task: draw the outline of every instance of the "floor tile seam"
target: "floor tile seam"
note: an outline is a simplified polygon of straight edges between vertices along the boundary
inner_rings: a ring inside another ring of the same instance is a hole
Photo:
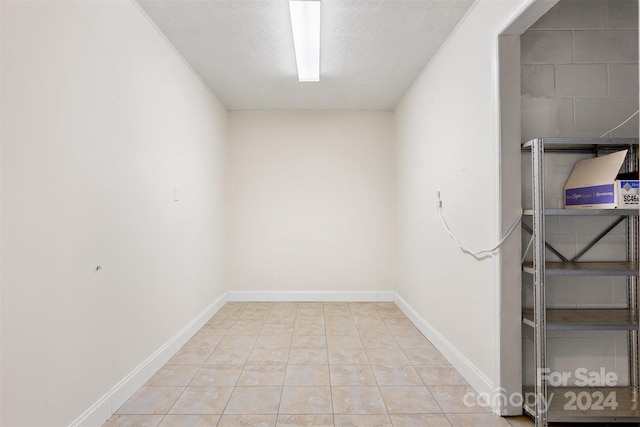
[[[181,386],[171,385],[147,385],[146,383],[142,385],[137,391],[139,391],[144,388],[183,388],[183,389],[190,386],[187,385],[185,386],[179,385]]]
[[[363,349],[364,347],[364,343],[362,342],[362,338],[360,335],[360,333],[354,319],[353,314],[351,310],[351,305],[348,304],[349,311],[352,322],[355,326],[356,333],[359,341],[362,346]]]
[[[277,423],[277,417],[279,416],[280,410],[282,403],[282,399],[283,399],[286,376],[286,366],[285,369],[285,373],[283,379],[283,384],[280,389],[280,397],[279,397],[277,410],[276,417],[276,425]]]
[[[421,375],[417,372],[416,366],[409,356],[407,352],[407,350],[413,350],[411,349],[406,349],[404,348],[398,343],[400,349],[409,362],[410,366],[412,366],[416,372],[423,382],[424,384],[424,380],[423,380]],[[424,385],[426,386],[426,382]]]
[[[335,405],[334,407],[333,396],[333,388],[334,386],[331,373],[331,366],[329,362],[328,349],[327,347],[327,365],[329,372],[329,388],[330,386],[329,392],[331,401],[332,415],[332,421],[335,427],[336,422]],[[328,347],[328,342],[327,345]]]
[[[373,366],[365,348],[365,353],[367,356],[368,366],[372,374],[374,380],[376,384],[376,387],[381,398],[383,404],[386,412],[388,416],[389,414],[389,408],[386,401],[385,401],[377,376],[375,375],[375,371],[373,370]]]
[[[446,415],[447,413],[442,406],[432,391],[430,387],[431,386],[426,386],[426,387],[428,391],[431,396],[442,412],[442,413]],[[448,416],[447,419],[449,420]]]
[[[362,343],[362,338],[359,330],[356,324],[356,332],[360,341],[362,345],[370,365],[371,365],[371,362],[368,356],[367,347],[365,347],[363,341]],[[352,316],[353,319],[353,314],[351,311],[351,305],[349,305],[349,309]],[[394,343],[395,341],[397,345],[399,345],[395,339],[394,337]],[[374,308],[375,310],[375,305],[372,304]],[[385,323],[385,327],[388,329]],[[376,312],[377,314],[377,310],[376,308]],[[379,312],[378,315],[379,317]],[[375,378],[375,373],[374,376]]]
[[[471,415],[471,413],[444,413],[445,416],[448,422],[453,426],[454,420],[449,416],[452,415]],[[477,414],[479,414],[478,412]]]
[[[250,356],[251,352],[249,352],[249,354],[246,359],[245,362],[240,365],[241,367],[240,375],[238,377],[236,381],[236,383],[233,387],[226,402],[221,414],[220,415],[220,419],[217,424],[219,424],[223,414],[227,407],[231,398],[237,387],[237,385],[241,376],[244,371],[247,364],[248,359]]]
[[[428,388],[429,387],[425,386],[426,387],[429,394],[440,410],[440,413],[433,413],[421,412],[418,414],[429,414],[438,415],[443,414],[441,415],[446,415],[445,411],[443,409],[438,401]],[[380,388],[382,388],[389,387],[387,388],[396,387],[423,387],[421,386],[384,386]],[[414,415],[418,413],[416,413],[403,413],[402,415]],[[384,400],[384,396],[381,390],[381,395],[383,396],[383,400]],[[393,413],[393,415],[400,415],[400,414]]]
[[[184,393],[186,391],[187,387],[183,387],[181,392],[175,400],[171,405],[166,411],[164,414],[153,414],[156,415],[163,415],[163,419],[167,416],[176,404],[180,399]]]
[[[291,355],[291,351],[293,342],[293,334],[289,342],[289,346],[287,356],[287,360],[285,364],[285,368],[283,380],[283,389],[286,382],[286,378],[289,366],[293,366],[293,365],[289,363]],[[279,408],[281,402],[282,396],[282,390],[281,393],[280,402],[278,408]]]
[[[353,314],[352,305],[348,304],[350,315],[351,313],[351,318],[355,326],[356,332],[359,339],[362,344],[364,352],[367,358],[367,365],[369,369],[376,384],[376,388],[379,394],[385,409],[385,414],[390,422],[389,410],[380,389],[380,385],[373,369],[373,365],[368,355],[367,350],[362,342],[362,337],[360,333],[360,330]],[[375,311],[375,305],[371,304],[374,309]],[[335,422],[335,414],[334,416],[334,424]],[[378,314],[376,309],[376,314],[380,315]],[[362,387],[361,385],[356,387]]]
[[[372,364],[371,367],[375,378],[375,372],[376,372],[373,368],[373,366],[398,366],[411,367],[420,380],[421,384],[421,385],[418,386],[427,386],[422,377],[417,371],[415,367],[411,364],[407,365],[408,364]],[[416,386],[413,384],[402,384],[400,385],[389,385],[392,386]],[[384,384],[383,387],[385,386]]]
[[[226,414],[214,412],[205,412],[191,413],[185,412],[183,413],[167,413],[162,416],[166,417],[181,416],[221,416]],[[163,414],[155,414],[157,415],[161,415]]]
[[[334,385],[331,382],[331,377],[329,377],[331,394],[331,399],[333,414],[334,422],[335,424],[335,409],[333,403],[333,393],[332,393]],[[367,356],[368,361],[368,365],[370,368],[372,372],[374,372],[374,379],[376,382],[378,390],[382,396],[379,383],[374,371],[373,371],[372,365],[368,357]],[[230,399],[230,398],[233,393],[233,391],[237,386],[239,380],[239,376],[235,386],[233,386],[232,394],[229,397],[225,405],[225,411]],[[202,369],[203,369],[205,361],[202,365],[175,365],[178,366],[198,366],[198,371]],[[284,389],[285,385],[284,382],[284,378],[283,380],[283,384],[281,388],[281,393],[280,400],[278,408],[279,409],[282,399],[282,393]],[[290,342],[288,349],[289,353],[291,352],[293,339],[293,333],[292,335],[292,339]],[[323,321],[325,328],[325,336],[327,336],[326,333],[327,332],[326,327],[326,317],[323,317]],[[244,370],[247,365],[245,362],[241,367],[241,372],[244,372]],[[177,402],[184,392],[188,386],[183,388],[183,390],[181,394],[176,401]],[[387,411],[387,416],[389,416],[388,410],[386,407],[386,403],[383,397],[383,402]],[[323,366],[327,365],[330,369],[331,365],[332,364],[329,363],[325,364],[319,364]],[[400,347],[399,347],[403,352],[404,353],[406,357],[407,355],[404,348]],[[287,360],[286,367],[290,366],[294,366],[293,365],[288,363],[288,361]],[[358,332],[358,336],[361,340],[360,334],[357,328],[356,327],[357,334]],[[391,332],[388,327],[385,321],[385,326],[389,332]],[[428,389],[431,396],[433,397],[433,395],[427,385],[427,389]],[[218,346],[211,348],[212,352],[218,347]],[[411,364],[407,366],[411,366],[415,369],[415,365]],[[224,336],[229,336],[227,331]],[[395,341],[395,335],[391,333]],[[442,411],[442,409],[438,402],[438,406]],[[353,321],[353,316],[351,312],[351,318]],[[439,366],[449,366],[447,365],[436,365]],[[234,324],[234,326],[237,322],[237,318]],[[251,350],[255,349],[255,344],[254,346]],[[281,415],[280,414],[279,410],[277,415]],[[328,352],[328,348],[324,349]],[[166,413],[163,417],[164,420],[164,418],[167,414]],[[190,382],[190,383],[193,381],[193,377]],[[172,404],[172,409],[175,404],[175,401],[173,406]],[[365,355],[366,353],[366,348],[365,350]],[[272,308],[273,310],[273,306],[272,304]],[[357,387],[359,386],[355,386],[353,387]],[[224,411],[223,409],[223,413],[224,415]],[[435,396],[434,399],[435,401]],[[436,402],[437,404],[437,399]],[[287,415],[289,414],[284,414]]]
[[[232,325],[228,328],[224,336],[229,336],[229,333],[232,329],[237,323],[239,319],[239,315],[237,316],[236,316],[234,320]],[[244,312],[244,308],[243,311],[241,312]],[[245,308],[246,310],[246,307]]]
[[[500,418],[503,418],[492,412],[482,411],[483,412],[468,411],[460,412],[451,411],[447,412],[443,412],[443,414],[448,415],[480,415],[495,416]],[[599,425],[601,424],[596,423],[596,427],[603,427]]]
[[[239,380],[242,375],[242,371],[243,372],[246,365],[246,360],[245,363],[241,366],[239,375],[237,377],[231,394],[229,398],[229,400],[232,394],[233,396],[233,393],[238,385]],[[228,366],[232,366],[234,365],[230,365],[224,364],[226,365],[218,365],[226,367],[224,368],[225,370],[228,369]]]
[[[222,415],[220,415],[218,420],[216,424],[216,427],[220,426],[220,424],[222,420]]]
[[[385,415],[389,416],[389,410],[382,394],[380,387],[376,386],[346,386],[342,385],[344,386],[336,386],[336,388],[367,388],[365,387],[371,388],[375,388],[377,389],[379,394],[385,410],[385,414],[356,414],[340,413],[336,413],[334,408],[334,418],[336,414],[337,415]],[[331,394],[333,397],[333,387],[331,390]]]
[[[377,306],[376,308],[374,304],[374,310],[375,308],[376,312],[383,322],[385,327],[389,333],[392,337],[394,341],[399,347],[399,344],[395,338],[395,335],[388,326],[386,320],[382,317],[378,311]]]
[[[112,416],[128,417],[137,416],[163,416],[170,415],[167,410],[166,414],[165,412],[157,413],[148,412],[130,413],[123,413],[115,412]]]

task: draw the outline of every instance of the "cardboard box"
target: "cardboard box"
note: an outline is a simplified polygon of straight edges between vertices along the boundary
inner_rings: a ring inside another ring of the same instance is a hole
[[[607,155],[577,162],[570,176],[565,185],[565,209],[611,209],[622,208],[627,209],[638,208],[639,192],[639,179],[618,178],[618,173],[625,160],[627,149]]]

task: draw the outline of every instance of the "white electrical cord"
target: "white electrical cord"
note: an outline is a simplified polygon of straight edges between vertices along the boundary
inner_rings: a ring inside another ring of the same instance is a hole
[[[616,130],[625,124],[630,120],[636,115],[640,112],[640,110],[638,110],[635,112],[624,121],[617,126],[601,135],[599,138],[602,138],[614,131]]]
[[[603,138],[608,134],[616,130],[625,124],[629,121],[636,115],[640,112],[640,110],[638,110],[617,126],[601,135],[599,138]],[[534,236],[532,235],[526,248],[523,253],[522,257],[521,262],[524,262],[529,250],[530,249],[533,242]]]
[[[640,112],[640,110],[638,110],[635,112],[625,120],[621,123],[615,127],[601,135],[599,138],[603,138],[608,134],[616,130],[625,124],[629,121]],[[521,262],[524,262],[529,250],[530,249],[533,242],[534,236],[532,235],[526,248],[523,253],[522,257]],[[522,216],[521,214],[520,219]]]
[[[475,257],[480,258],[493,253],[502,246],[507,239],[510,235],[518,226],[522,217],[522,211],[516,220],[506,233],[504,237],[501,239],[497,245],[490,249],[478,251],[474,251],[460,242],[453,233],[447,223],[442,214],[442,209],[440,204],[437,208],[438,215],[445,229],[449,235],[455,242],[458,247],[463,251]]]
[[[489,249],[480,251],[474,251],[460,242],[453,233],[442,214],[442,208],[441,201],[437,200],[437,213],[446,231],[460,249],[465,252],[475,257],[483,257],[486,255],[490,255],[499,249],[520,223],[523,213],[521,212],[516,220],[508,230],[503,238],[493,247]],[[618,129],[629,121],[640,112],[640,110],[638,110],[617,126],[601,135],[600,138],[604,138],[608,134]],[[522,262],[523,262],[533,242],[533,236],[532,236],[523,255]]]

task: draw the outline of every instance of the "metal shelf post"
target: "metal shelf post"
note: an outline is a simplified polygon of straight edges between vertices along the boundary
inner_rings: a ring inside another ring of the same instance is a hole
[[[534,265],[533,284],[534,294],[535,352],[536,377],[535,388],[535,421],[536,427],[547,427],[547,421],[546,404],[547,400],[546,359],[546,315],[545,292],[545,240],[544,189],[544,147],[541,139],[536,139],[532,147],[532,173],[533,205],[533,226],[534,234],[533,247]]]
[[[531,152],[532,209],[525,209],[523,214],[532,217],[533,263],[523,263],[523,272],[533,276],[533,310],[523,309],[523,325],[533,328],[534,344],[535,383],[533,388],[525,388],[525,411],[535,418],[535,427],[547,427],[549,422],[640,422],[640,357],[639,328],[640,297],[638,288],[639,264],[639,220],[638,209],[604,209],[586,210],[544,209],[545,181],[545,152],[590,153],[595,156],[623,149],[629,150],[626,163],[626,171],[638,171],[638,138],[538,138],[522,144],[523,151]],[[604,387],[551,387],[548,379],[547,352],[547,330],[595,330],[628,331],[629,386]],[[562,309],[547,309],[546,292],[546,276],[625,276],[627,280],[628,303],[626,308]],[[545,219],[546,215],[565,216],[616,216],[621,217],[589,243],[585,249],[573,258],[564,256],[546,242]],[[579,258],[625,218],[627,227],[627,260],[593,262],[578,262]],[[619,398],[619,405],[605,411],[594,409],[576,411],[566,411],[567,397],[575,394],[604,395],[608,393]],[[562,262],[546,262],[546,247],[558,255]],[[556,396],[551,403],[550,395]]]

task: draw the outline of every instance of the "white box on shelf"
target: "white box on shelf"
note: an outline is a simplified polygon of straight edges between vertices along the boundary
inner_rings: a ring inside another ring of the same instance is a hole
[[[574,168],[565,185],[564,191],[565,209],[612,209],[621,208],[625,209],[638,208],[639,192],[639,179],[628,179],[624,178],[618,179],[618,173],[624,162],[628,149],[607,155],[579,161],[575,164]]]

